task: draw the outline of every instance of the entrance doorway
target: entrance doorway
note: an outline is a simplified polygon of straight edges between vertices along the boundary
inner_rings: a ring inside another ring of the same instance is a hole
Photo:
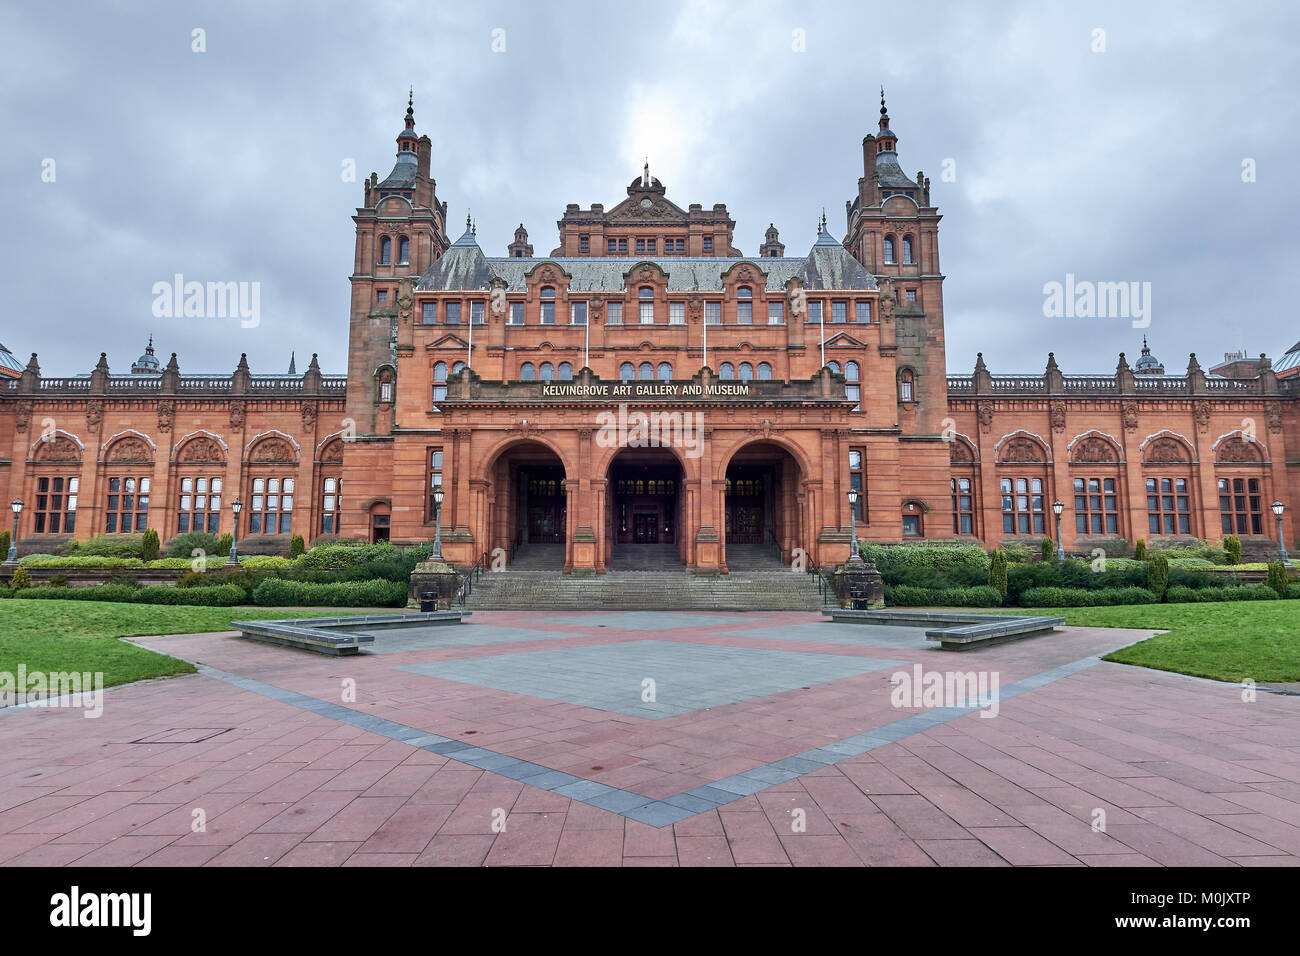
[[[724,491],[724,536],[725,560],[728,568],[739,569],[789,565],[798,547],[809,547],[802,537],[801,504],[799,497],[800,470],[796,461],[786,450],[773,443],[759,441],[741,448],[728,463]]]
[[[659,516],[655,514],[635,514],[634,519],[634,542],[640,544],[659,543],[658,524]]]
[[[682,520],[684,495],[681,466],[671,452],[664,449],[623,449],[612,461],[607,474],[606,541],[606,563],[613,568],[639,568],[676,567],[682,563]]]
[[[566,562],[568,507],[565,469],[557,454],[541,442],[526,440],[508,446],[488,469],[491,488],[488,497],[488,537],[484,550],[488,556],[498,547],[510,555],[510,567],[561,568]]]

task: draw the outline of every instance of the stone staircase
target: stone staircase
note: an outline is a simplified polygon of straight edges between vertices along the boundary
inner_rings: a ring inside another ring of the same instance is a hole
[[[729,611],[815,610],[836,606],[833,597],[822,598],[813,575],[777,569],[734,571],[727,575],[712,577],[695,575],[687,570],[613,570],[603,575],[573,576],[554,570],[520,570],[517,565],[505,571],[478,575],[464,606],[469,609],[602,610],[696,610]]]

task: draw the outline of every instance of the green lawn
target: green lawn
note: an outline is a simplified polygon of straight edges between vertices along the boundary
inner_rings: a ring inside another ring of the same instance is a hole
[[[0,601],[0,672],[16,673],[20,663],[30,672],[103,672],[104,687],[154,677],[194,672],[192,664],[118,640],[122,637],[229,630],[231,620],[271,619],[373,613],[363,609],[340,610],[317,608],[204,607],[148,605],[105,602],[9,599]]]
[[[1184,604],[1041,609],[1015,612],[1064,616],[1068,624],[1077,626],[1161,629],[1169,632],[1108,654],[1105,660],[1233,682],[1249,678],[1259,683],[1300,681],[1300,601],[1282,600]]]

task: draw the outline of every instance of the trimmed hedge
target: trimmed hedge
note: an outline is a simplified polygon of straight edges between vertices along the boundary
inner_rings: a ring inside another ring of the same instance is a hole
[[[908,607],[936,606],[941,607],[999,607],[1002,602],[1001,596],[996,589],[988,585],[982,585],[965,588],[931,589],[907,585],[885,586],[885,600],[887,606]]]
[[[1148,604],[1158,603],[1156,596],[1145,588],[1133,587],[1093,589],[1092,590],[1054,587],[1041,587],[1025,591],[1020,597],[1020,606],[1025,607],[1070,607]]]
[[[92,538],[86,541],[72,540],[67,544],[68,555],[93,556],[142,559],[142,535],[119,535],[115,534]]]
[[[987,585],[990,565],[990,556],[977,545],[908,545],[886,546],[866,544],[861,547],[862,558],[875,564],[881,575],[883,583],[890,585],[904,585],[928,589],[942,589]]]
[[[269,578],[258,584],[251,594],[254,603],[267,606],[329,606],[352,607],[377,606],[403,606],[408,600],[408,587],[405,583],[383,580],[340,582],[315,584],[306,582]]]
[[[1198,603],[1228,601],[1259,600],[1275,600],[1280,597],[1275,590],[1265,583],[1221,587],[1190,588],[1179,586],[1170,586],[1166,592],[1166,602],[1171,603]],[[1293,586],[1288,589],[1287,597],[1300,598],[1300,587]]]
[[[219,554],[223,556],[228,553],[229,545],[223,553],[219,547],[219,540],[217,536],[203,531],[190,531],[176,536],[169,541],[167,548],[167,557],[193,559],[193,550],[201,550],[211,557]]]
[[[232,606],[245,603],[246,595],[242,588],[230,585],[181,589],[166,585],[135,588],[125,584],[105,584],[96,586],[73,588],[44,586],[25,589],[13,596],[18,599],[78,600],[167,605]]]

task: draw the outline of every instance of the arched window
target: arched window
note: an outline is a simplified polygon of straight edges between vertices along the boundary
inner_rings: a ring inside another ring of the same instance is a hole
[[[902,241],[902,255],[904,264],[913,264],[914,260],[913,255],[913,239],[909,236],[905,236]]]
[[[638,380],[654,380],[654,368],[652,364],[648,362],[643,362],[638,366],[637,377]]]
[[[445,362],[439,361],[433,366],[433,377],[435,382],[446,382],[448,375],[448,367]]]
[[[762,361],[757,367],[757,380],[762,381],[767,381],[772,379],[772,368],[770,364]]]
[[[857,362],[849,361],[845,366],[844,375],[847,382],[855,383],[860,381],[860,368]]]
[[[747,286],[740,286],[737,290],[737,324],[752,325],[753,317],[752,289]]]
[[[569,381],[573,379],[573,367],[571,363],[567,362],[561,362],[558,367],[558,380],[563,381]]]
[[[458,361],[452,365],[451,370],[452,374],[458,373],[462,371],[466,368],[466,363]]]
[[[633,364],[629,362],[621,363],[619,371],[620,380],[625,382],[633,380],[635,376],[635,368]]]
[[[665,362],[659,364],[657,370],[657,378],[662,381],[670,381],[672,378],[672,368],[671,364]]]
[[[855,402],[854,411],[860,411],[860,368],[857,362],[850,361],[845,364],[844,374],[846,379],[845,392],[846,398]]]
[[[549,362],[545,362],[540,365],[539,378],[542,381],[554,381],[554,366]]]
[[[409,264],[410,241],[408,237],[403,236],[399,238],[398,253],[398,264],[405,265]]]
[[[914,377],[911,369],[904,369],[899,376],[899,400],[902,402],[910,402],[914,401]]]
[[[393,389],[393,376],[390,369],[383,369],[378,376],[379,403],[392,403],[394,400]]]
[[[887,264],[895,264],[895,247],[893,237],[886,237],[884,240],[884,262]]]
[[[555,320],[555,287],[545,286],[540,289],[540,295],[541,323],[554,325]]]
[[[747,361],[739,366],[739,379],[742,381],[752,381],[754,376],[753,366]]]
[[[448,376],[448,368],[445,362],[439,361],[433,367],[433,387],[432,391],[434,404],[447,397],[447,388],[446,383]]]
[[[639,320],[640,324],[654,324],[654,289],[649,286],[643,286],[638,288],[639,312]]]
[[[721,364],[719,375],[720,379],[725,380],[734,380],[735,376],[735,370],[733,365],[730,362]]]
[[[841,368],[838,362],[831,361],[826,364],[826,368],[836,374],[842,374]]]
[[[391,238],[385,236],[381,238],[380,245],[379,264],[387,265],[391,263],[391,255],[392,251],[391,244]]]
[[[535,380],[535,368],[532,362],[526,362],[521,366],[520,373],[520,381],[531,381]]]

